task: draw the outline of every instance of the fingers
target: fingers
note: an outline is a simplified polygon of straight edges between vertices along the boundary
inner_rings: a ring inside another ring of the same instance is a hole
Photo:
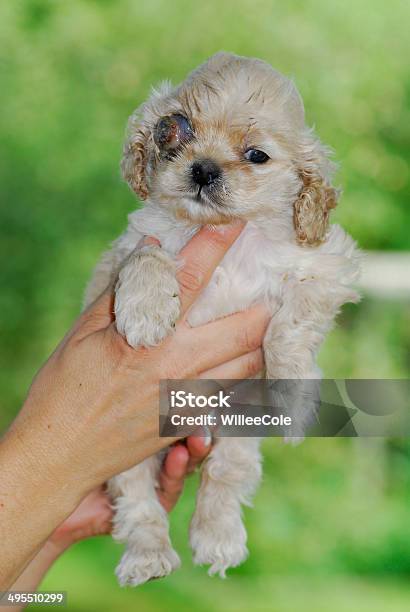
[[[165,459],[159,478],[159,486],[158,497],[165,510],[168,512],[174,507],[183,489],[185,476],[186,476],[189,459],[189,454],[188,450],[184,445],[179,443],[171,447]]]
[[[50,537],[50,541],[54,543],[60,550],[64,550],[74,542],[91,537],[110,533],[112,528],[112,522],[113,512],[108,494],[102,486],[87,495],[68,518],[56,529]]]
[[[189,242],[180,252],[180,258],[183,265],[178,272],[177,277],[180,287],[181,313],[185,313],[208,283],[215,269],[224,256],[227,251],[240,234],[244,226],[242,223],[237,222],[220,229],[216,229],[209,226],[203,227]]]
[[[94,535],[102,535],[111,533],[112,529],[112,525],[113,511],[110,499],[105,489],[100,489],[94,503],[95,503],[94,514],[94,523],[90,525],[93,527]]]
[[[209,226],[202,228],[180,252],[182,266],[177,275],[180,286],[181,312],[184,314],[210,280],[213,272],[229,248],[239,235],[244,227],[243,223],[236,222],[217,230]],[[82,337],[106,328],[114,321],[114,292],[111,284],[83,313],[71,331],[70,336],[79,332]],[[160,246],[160,242],[156,237],[144,236],[138,244],[137,248],[153,245]]]
[[[185,333],[179,334],[179,339],[185,343],[185,347],[178,341],[175,347],[179,362],[186,371],[188,376],[197,376],[201,373],[237,358],[257,350],[261,346],[271,315],[269,310],[265,305],[261,304],[242,312],[234,314],[199,327],[191,328]]]
[[[209,281],[215,268],[222,259],[226,252],[240,234],[244,225],[237,222],[217,230],[209,226],[202,228],[179,253],[183,264],[177,275],[180,286],[181,312],[184,314]],[[114,320],[114,288],[110,286],[85,310],[71,331],[70,336],[75,333],[83,337],[97,331],[107,328]],[[145,246],[160,246],[160,242],[156,237],[144,236],[136,247],[141,248]]]
[[[264,365],[263,352],[261,348],[243,355],[200,374],[199,378],[217,380],[241,380],[249,378],[256,375],[263,369]]]
[[[207,429],[204,433],[204,437],[195,436],[191,436],[187,438],[186,442],[189,453],[189,459],[187,468],[187,472],[189,473],[193,472],[198,465],[204,460],[210,451],[211,447],[212,439],[210,431]]]
[[[183,489],[186,475],[191,472],[202,462],[209,452],[211,448],[211,437],[210,432],[204,432],[208,434],[203,437],[195,436],[188,437],[186,441],[186,446],[180,443],[175,444],[170,448],[163,465],[159,478],[159,484],[158,497],[165,510],[169,512],[176,504]]]

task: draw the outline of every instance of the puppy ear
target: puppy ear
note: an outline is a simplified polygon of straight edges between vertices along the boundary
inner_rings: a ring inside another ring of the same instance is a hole
[[[151,170],[151,165],[155,165],[155,148],[152,136],[152,128],[161,116],[168,114],[172,105],[175,91],[169,81],[163,81],[157,87],[152,89],[151,94],[146,102],[136,109],[129,119],[127,131],[127,139],[124,146],[123,155],[121,166],[123,177],[140,198],[144,200],[149,196],[149,177]]]
[[[294,223],[297,240],[300,244],[313,246],[319,244],[325,240],[328,227],[330,210],[336,207],[340,191],[332,186],[330,180],[336,166],[328,158],[330,151],[310,136],[308,143],[303,148],[304,155],[303,160],[299,165],[299,170],[302,183],[302,188],[294,205]]]
[[[148,190],[146,180],[146,167],[148,154],[147,147],[150,131],[143,123],[139,121],[138,111],[130,117],[128,129],[128,137],[124,145],[123,156],[121,164],[122,175],[132,189],[141,199],[145,200],[148,195]]]

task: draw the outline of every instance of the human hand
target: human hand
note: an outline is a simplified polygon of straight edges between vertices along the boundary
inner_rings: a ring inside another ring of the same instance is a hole
[[[156,347],[132,349],[116,331],[112,313],[113,294],[108,290],[82,315],[39,373],[34,381],[27,400],[12,429],[18,436],[20,451],[35,456],[48,478],[55,486],[64,481],[66,491],[76,493],[76,502],[88,492],[112,476],[129,468],[174,440],[158,436],[159,380],[169,378],[193,378],[201,376],[217,378],[244,378],[255,373],[262,367],[261,342],[270,315],[264,305],[191,329],[186,320],[186,313],[208,281],[218,262],[242,229],[236,225],[222,233],[206,228],[191,240],[182,253],[185,263],[178,276],[181,287],[182,316],[173,335]]]
[[[73,544],[87,538],[101,535],[110,534],[112,527],[111,523],[113,514],[110,499],[103,485],[88,494],[74,511],[52,534],[45,546],[52,547],[56,556],[60,554]],[[187,437],[186,444],[178,442],[171,446],[165,458],[159,475],[157,493],[160,502],[166,511],[170,512],[176,504],[183,490],[185,479],[205,458],[211,449],[211,440],[196,436]]]
[[[79,504],[86,495],[114,475],[126,470],[175,440],[158,436],[159,380],[164,379],[179,379],[203,377],[218,379],[237,379],[250,377],[263,367],[261,344],[270,316],[267,308],[261,305],[192,329],[187,322],[187,312],[206,285],[219,262],[242,230],[242,225],[235,224],[220,232],[206,226],[180,251],[184,262],[178,273],[180,287],[181,317],[173,334],[156,347],[132,349],[116,330],[113,318],[113,294],[109,289],[83,313],[35,378],[24,406],[0,444],[0,493],[4,530],[0,526],[5,564],[4,583],[13,579],[37,548],[50,534]]]

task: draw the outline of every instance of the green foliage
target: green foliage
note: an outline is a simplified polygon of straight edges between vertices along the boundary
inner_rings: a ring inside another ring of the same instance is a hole
[[[2,104],[0,131],[2,145],[0,223],[2,343],[0,351],[1,430],[17,410],[33,375],[78,313],[84,286],[101,251],[124,228],[127,213],[135,207],[135,198],[120,181],[118,167],[126,117],[147,95],[151,85],[167,77],[176,82],[206,57],[220,49],[261,57],[295,79],[304,98],[309,123],[315,124],[323,140],[334,148],[342,167],[338,178],[345,192],[335,216],[364,248],[405,250],[410,248],[408,192],[409,179],[410,79],[408,69],[410,4],[400,1],[313,0],[281,2],[235,0],[198,2],[157,0],[4,0],[0,4],[0,81]],[[265,444],[265,479],[254,508],[246,513],[250,536],[251,559],[225,582],[206,577],[204,569],[192,568],[185,535],[193,502],[194,482],[173,517],[174,540],[184,559],[183,569],[170,579],[147,585],[135,591],[119,591],[111,571],[120,551],[108,539],[78,545],[59,561],[44,586],[67,589],[72,610],[253,610],[291,611],[408,610],[410,595],[402,577],[410,571],[410,535],[407,516],[409,497],[409,444],[403,443],[380,444],[338,440],[310,440],[295,450],[269,439]],[[408,305],[366,300],[360,305],[346,308],[319,357],[326,376],[407,377],[410,370],[410,311]]]

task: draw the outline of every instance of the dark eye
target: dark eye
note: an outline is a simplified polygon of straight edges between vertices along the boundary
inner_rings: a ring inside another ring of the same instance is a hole
[[[267,154],[260,150],[256,149],[248,149],[245,153],[244,155],[247,160],[253,163],[260,164],[264,163],[268,161],[269,157]]]
[[[158,147],[165,152],[169,152],[178,148],[182,144],[191,139],[193,135],[193,131],[187,119],[183,115],[177,114],[173,114],[162,118],[161,117],[154,130],[154,140]]]

